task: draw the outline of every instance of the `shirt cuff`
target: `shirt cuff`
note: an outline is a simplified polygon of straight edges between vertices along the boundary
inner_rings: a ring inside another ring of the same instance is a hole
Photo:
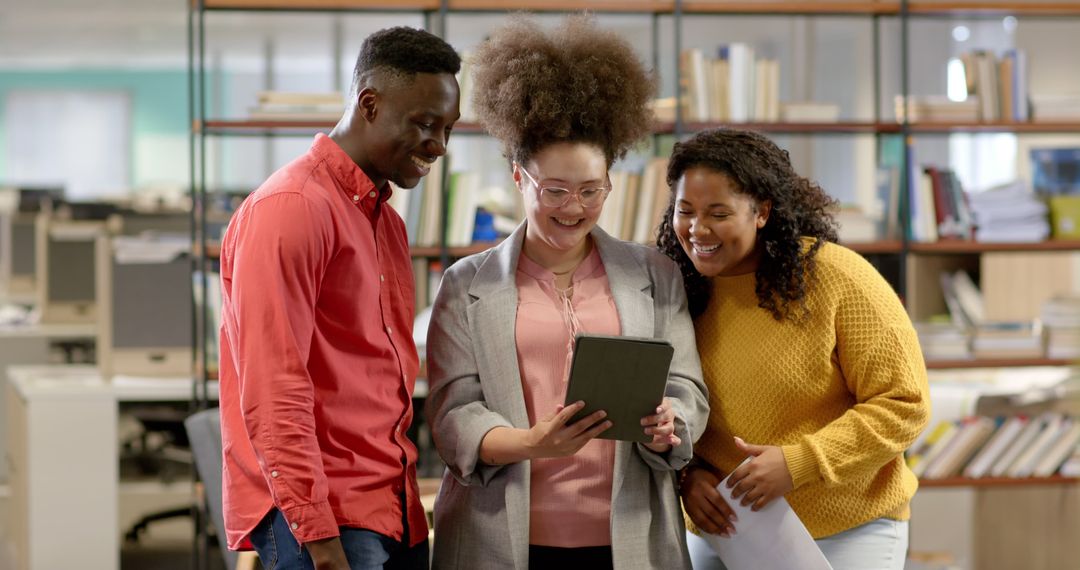
[[[808,445],[803,442],[795,445],[787,445],[781,447],[793,484],[793,489],[798,489],[804,485],[819,480],[819,471],[816,457]]]
[[[327,501],[295,507],[287,510],[282,509],[282,513],[298,543],[303,544],[317,540],[336,537],[340,535],[336,517]]]

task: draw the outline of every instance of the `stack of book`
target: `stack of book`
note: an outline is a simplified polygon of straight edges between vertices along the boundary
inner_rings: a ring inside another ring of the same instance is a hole
[[[943,360],[962,360],[971,358],[970,338],[965,329],[952,322],[917,322],[915,326],[924,358],[928,361]]]
[[[250,119],[255,120],[305,121],[335,121],[340,118],[344,110],[344,97],[340,92],[324,93],[298,93],[265,91],[258,94],[256,106],[250,109]]]
[[[981,242],[1010,242],[1021,243],[1040,242],[1046,240],[1050,234],[1050,226],[1047,215],[1048,211],[1046,204],[1042,201],[1022,182],[1018,181],[980,192],[967,194],[976,226],[975,239]]]
[[[1047,477],[1058,473],[1069,476],[1079,468],[1080,422],[1074,417],[1055,412],[1047,412],[1035,417],[1021,415],[995,418],[974,416],[954,421],[942,421],[923,441],[908,452],[907,464],[920,479],[932,480],[961,476],[974,479],[986,477],[1008,477],[1012,478]]]
[[[897,95],[895,99],[895,111],[897,123],[903,123],[906,116],[909,123],[931,123],[935,122],[954,123],[973,123],[979,121],[979,102],[977,97],[970,97],[963,101],[954,101],[942,96],[908,96],[905,103],[905,97]]]
[[[1032,97],[1032,111],[1035,121],[1043,122],[1074,121],[1080,121],[1080,95],[1042,95]]]
[[[989,321],[976,324],[973,330],[972,347],[975,358],[998,359],[1011,359],[1038,358],[1044,356],[1044,351],[1041,322],[1037,321]]]
[[[1080,297],[1058,297],[1046,301],[1042,307],[1041,316],[1046,336],[1046,357],[1057,359],[1080,359]]]

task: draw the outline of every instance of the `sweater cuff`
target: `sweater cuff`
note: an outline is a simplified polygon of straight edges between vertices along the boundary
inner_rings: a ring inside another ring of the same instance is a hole
[[[282,510],[282,513],[289,526],[294,537],[298,543],[303,544],[313,541],[340,536],[340,532],[335,516],[328,502],[324,501]]]
[[[797,489],[820,478],[817,460],[809,446],[804,443],[793,445],[787,445],[781,447],[793,484],[793,489]]]

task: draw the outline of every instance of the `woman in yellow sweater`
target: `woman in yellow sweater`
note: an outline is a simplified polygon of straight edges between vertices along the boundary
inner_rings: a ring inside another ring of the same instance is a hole
[[[715,487],[729,472],[736,499],[756,510],[784,495],[836,570],[902,569],[905,560],[910,502],[918,483],[901,456],[925,426],[930,412],[925,366],[913,327],[897,295],[875,269],[859,255],[836,244],[836,227],[829,210],[836,204],[821,188],[794,172],[787,153],[759,133],[722,129],[703,132],[674,147],[666,178],[674,193],[658,238],[658,247],[680,265],[687,290],[712,411],[706,431],[694,449],[696,463],[684,471],[680,490],[692,530],[724,535],[738,531],[739,523]],[[703,539],[690,534],[691,553],[696,569],[724,567]]]

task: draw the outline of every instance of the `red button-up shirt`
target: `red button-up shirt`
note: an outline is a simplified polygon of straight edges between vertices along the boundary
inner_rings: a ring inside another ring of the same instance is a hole
[[[273,506],[280,509],[300,543],[339,535],[339,526],[368,529],[399,540],[403,537],[401,494],[405,493],[410,542],[413,546],[427,537],[427,526],[416,483],[416,450],[405,434],[413,418],[412,395],[419,364],[412,337],[414,284],[404,222],[386,203],[390,190],[380,191],[335,142],[320,133],[308,152],[273,174],[236,212],[223,240],[221,252],[222,322],[220,341],[220,399],[224,458],[223,485],[226,538],[231,549],[248,548],[247,536]]]

